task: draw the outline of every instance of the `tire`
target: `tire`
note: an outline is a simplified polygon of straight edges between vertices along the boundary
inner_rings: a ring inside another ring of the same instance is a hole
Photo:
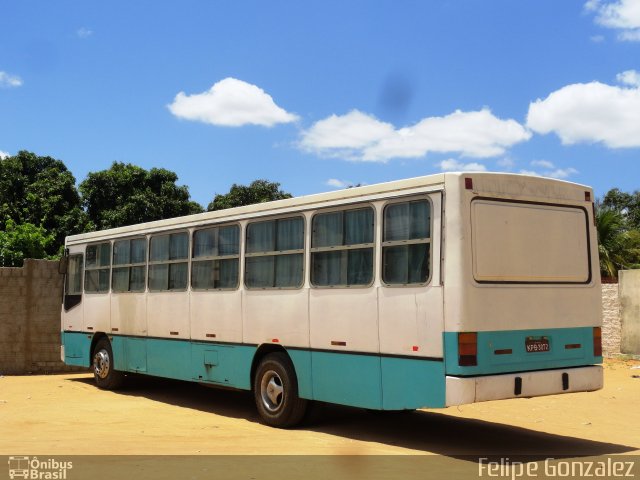
[[[262,359],[256,371],[253,384],[254,396],[258,412],[264,423],[271,426],[281,428],[289,428],[299,424],[305,414],[308,401],[298,397],[298,385],[294,368],[288,357],[282,353],[270,353]]]
[[[122,384],[124,380],[124,373],[114,370],[114,358],[110,341],[106,338],[102,338],[97,343],[93,351],[92,358],[92,365],[95,381],[98,388],[106,390],[114,390],[119,388]]]

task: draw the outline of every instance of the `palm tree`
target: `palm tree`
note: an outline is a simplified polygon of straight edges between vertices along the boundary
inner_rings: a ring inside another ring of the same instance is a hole
[[[601,275],[609,277],[617,277],[619,269],[640,268],[640,231],[629,228],[625,218],[619,211],[602,205],[599,201],[596,205],[596,226],[598,237],[598,244]]]

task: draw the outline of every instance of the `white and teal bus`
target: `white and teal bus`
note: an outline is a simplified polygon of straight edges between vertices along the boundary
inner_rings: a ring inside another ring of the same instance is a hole
[[[261,417],[270,426],[289,427],[299,423],[310,400],[383,410],[398,410],[449,406],[491,400],[596,390],[602,388],[601,299],[592,189],[581,185],[539,177],[491,173],[447,173],[271,202],[71,236],[66,239],[66,275],[62,317],[62,359],[66,364],[92,367],[99,388],[116,389],[127,371],[252,391]]]

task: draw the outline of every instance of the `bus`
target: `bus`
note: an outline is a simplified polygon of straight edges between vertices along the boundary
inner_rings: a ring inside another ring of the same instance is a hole
[[[128,372],[251,391],[262,422],[275,427],[292,427],[301,421],[310,402],[319,401],[377,410],[406,410],[443,407],[493,400],[598,390],[602,388],[601,297],[593,192],[589,187],[560,180],[514,174],[465,172],[439,174],[252,205],[70,236],[66,240],[62,269],[65,277],[61,322],[61,357],[66,364],[91,367],[99,389],[117,389]]]

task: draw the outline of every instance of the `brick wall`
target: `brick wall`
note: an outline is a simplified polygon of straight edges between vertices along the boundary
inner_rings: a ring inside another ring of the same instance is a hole
[[[80,370],[75,367],[67,367],[60,359],[60,314],[62,290],[62,276],[58,274],[58,261],[26,260],[22,268],[0,268],[0,374],[43,373]]]

